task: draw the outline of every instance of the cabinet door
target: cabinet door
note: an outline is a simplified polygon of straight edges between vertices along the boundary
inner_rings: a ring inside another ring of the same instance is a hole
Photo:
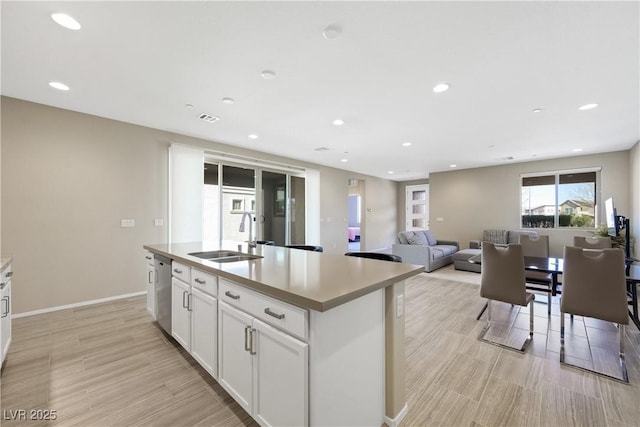
[[[147,265],[146,269],[147,271],[147,282],[146,286],[147,292],[147,311],[156,321],[155,314],[155,285],[157,281],[157,276],[154,265]]]
[[[8,281],[2,290],[0,301],[0,324],[0,341],[1,345],[0,352],[1,352],[0,363],[4,361],[10,344],[12,331],[11,330],[11,281]]]
[[[218,381],[225,389],[248,413],[252,414],[252,391],[253,387],[252,374],[252,354],[246,350],[250,336],[252,317],[238,310],[223,302],[219,302],[218,307],[218,360],[219,366]]]
[[[175,278],[172,278],[172,311],[171,332],[173,337],[188,351],[190,351],[190,343],[191,327],[190,312],[188,309],[188,305],[190,297],[190,286]]]
[[[217,299],[195,288],[192,288],[191,325],[191,354],[211,376],[217,379],[217,356],[216,352],[217,320]]]
[[[308,425],[308,344],[298,340],[254,318],[253,326],[256,330],[254,345],[255,356],[254,363],[254,417],[262,426],[301,426]]]

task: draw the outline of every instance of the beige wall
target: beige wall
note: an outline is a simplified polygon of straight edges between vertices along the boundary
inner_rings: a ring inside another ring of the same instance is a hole
[[[320,170],[320,196],[321,204],[320,243],[327,252],[344,253],[347,249],[346,229],[348,179],[353,177],[366,180],[367,206],[372,209],[366,219],[369,230],[368,238],[370,247],[390,246],[396,231],[396,186],[394,182],[221,144],[10,98],[2,97],[2,154],[1,183],[2,205],[2,254],[14,256],[14,312],[19,313],[137,292],[146,290],[142,244],[166,242],[167,180],[167,148],[170,142],[177,142],[240,155],[246,155]],[[136,228],[120,228],[121,218],[135,218]],[[166,227],[154,227],[154,218],[164,218]]]
[[[451,171],[430,174],[430,218],[443,217],[444,222],[431,221],[431,228],[439,239],[458,240],[463,248],[468,247],[469,240],[480,238],[484,229],[497,228],[512,229],[520,227],[520,174],[528,173],[591,167],[602,167],[600,189],[596,191],[603,200],[613,195],[619,213],[629,215],[631,207],[630,192],[630,173],[629,150],[610,153],[504,165],[500,166]],[[574,235],[589,235],[586,231],[577,232],[571,229],[560,229],[550,230],[544,229],[539,232],[550,235],[552,256],[561,256],[564,245],[570,244]],[[601,202],[600,217],[604,217],[604,206]]]

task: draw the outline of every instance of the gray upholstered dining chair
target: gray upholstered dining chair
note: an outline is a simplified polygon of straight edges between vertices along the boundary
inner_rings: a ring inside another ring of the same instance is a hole
[[[601,237],[593,236],[595,237],[573,236],[573,246],[581,248],[590,249],[606,249],[612,247],[611,238],[609,237]]]
[[[533,338],[534,326],[534,294],[526,291],[524,260],[522,245],[518,244],[511,244],[504,247],[499,247],[489,242],[483,242],[482,249],[482,260],[480,296],[487,298],[487,323],[479,335],[479,340],[520,352],[524,351]],[[491,305],[492,301],[500,301],[514,305],[525,306],[530,305],[530,328],[528,336],[520,348],[513,347],[494,341],[486,339],[485,335],[492,325],[492,312]]]
[[[628,378],[624,353],[625,327],[629,321],[627,302],[624,252],[619,249],[603,249],[599,251],[586,250],[577,247],[565,246],[564,251],[563,286],[560,306],[561,314],[561,326],[560,337],[561,341],[560,356],[561,363],[573,366],[621,381],[628,383]],[[565,358],[564,327],[564,318],[566,313],[599,319],[619,324],[619,358],[622,378],[614,377],[604,373],[568,363]]]
[[[545,235],[531,235],[521,234],[519,237],[519,242],[522,246],[524,256],[538,257],[549,258],[549,236]],[[543,292],[548,294],[548,315],[551,315],[551,298],[553,278],[551,274],[543,272],[526,270],[525,275],[528,289],[535,292]]]

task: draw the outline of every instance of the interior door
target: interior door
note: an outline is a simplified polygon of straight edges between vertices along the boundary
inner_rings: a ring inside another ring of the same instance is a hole
[[[424,230],[429,229],[429,187],[428,183],[423,185],[406,186],[406,230]]]

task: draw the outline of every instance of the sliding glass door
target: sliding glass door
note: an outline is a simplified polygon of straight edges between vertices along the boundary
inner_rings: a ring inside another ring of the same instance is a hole
[[[216,244],[222,241],[248,241],[251,229],[251,239],[273,241],[275,245],[298,244],[305,244],[305,180],[303,176],[290,175],[286,173],[238,165],[231,165],[209,162],[204,167],[203,214],[203,241],[208,244]]]

